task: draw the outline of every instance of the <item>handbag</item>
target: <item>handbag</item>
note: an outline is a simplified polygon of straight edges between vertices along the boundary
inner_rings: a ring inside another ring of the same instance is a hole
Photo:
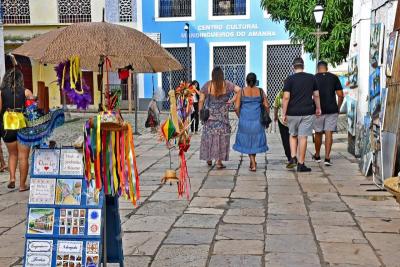
[[[14,93],[14,109],[10,109],[6,111],[5,112],[3,116],[3,124],[4,130],[18,130],[26,127],[26,122],[24,114],[21,112],[16,111],[15,104],[16,91],[15,78],[15,69],[14,72],[14,87],[13,85]]]
[[[260,90],[261,101],[260,105],[261,109],[260,119],[261,123],[265,128],[269,128],[270,124],[272,123],[272,119],[270,118],[269,113],[266,109],[263,103],[264,101],[264,97],[265,97],[264,93],[260,87],[259,91]]]
[[[209,100],[210,88],[208,88],[208,94],[206,96],[205,103],[203,107],[200,111],[200,118],[203,123],[207,122],[210,116],[209,104]]]

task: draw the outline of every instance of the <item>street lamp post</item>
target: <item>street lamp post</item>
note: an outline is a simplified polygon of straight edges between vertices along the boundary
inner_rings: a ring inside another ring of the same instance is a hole
[[[315,7],[313,12],[314,14],[315,21],[317,25],[317,31],[313,33],[312,34],[316,36],[317,40],[316,49],[316,71],[318,68],[318,64],[320,57],[320,37],[323,35],[327,34],[327,32],[321,32],[321,24],[323,19],[324,13],[324,8],[319,2]]]
[[[189,24],[187,23],[185,23],[184,29],[186,33],[187,44],[186,51],[186,58],[187,62],[186,67],[186,81],[189,82],[190,82],[190,52],[189,35],[190,31]]]

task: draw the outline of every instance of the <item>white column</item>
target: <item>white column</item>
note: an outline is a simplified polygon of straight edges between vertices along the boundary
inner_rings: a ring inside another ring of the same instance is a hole
[[[1,82],[5,72],[5,63],[4,52],[5,54],[4,47],[4,39],[3,30],[3,26],[4,25],[0,24],[0,82]]]

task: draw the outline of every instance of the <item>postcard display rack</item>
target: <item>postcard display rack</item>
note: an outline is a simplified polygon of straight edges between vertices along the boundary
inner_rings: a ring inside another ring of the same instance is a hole
[[[25,252],[25,267],[67,266],[79,267],[88,266],[92,267],[99,266],[102,259],[103,233],[104,213],[104,193],[94,191],[95,186],[88,186],[83,176],[84,170],[81,152],[72,148],[63,148],[59,149],[36,149],[33,154],[31,169],[30,193],[28,205]]]

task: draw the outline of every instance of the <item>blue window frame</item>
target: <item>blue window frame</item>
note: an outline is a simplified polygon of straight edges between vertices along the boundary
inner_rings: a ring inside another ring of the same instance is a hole
[[[158,14],[160,18],[181,17],[190,17],[192,14],[192,0],[158,0],[159,2],[159,14]]]
[[[213,2],[212,8],[213,8],[212,12],[213,16],[241,16],[246,15],[246,0],[212,0]]]

